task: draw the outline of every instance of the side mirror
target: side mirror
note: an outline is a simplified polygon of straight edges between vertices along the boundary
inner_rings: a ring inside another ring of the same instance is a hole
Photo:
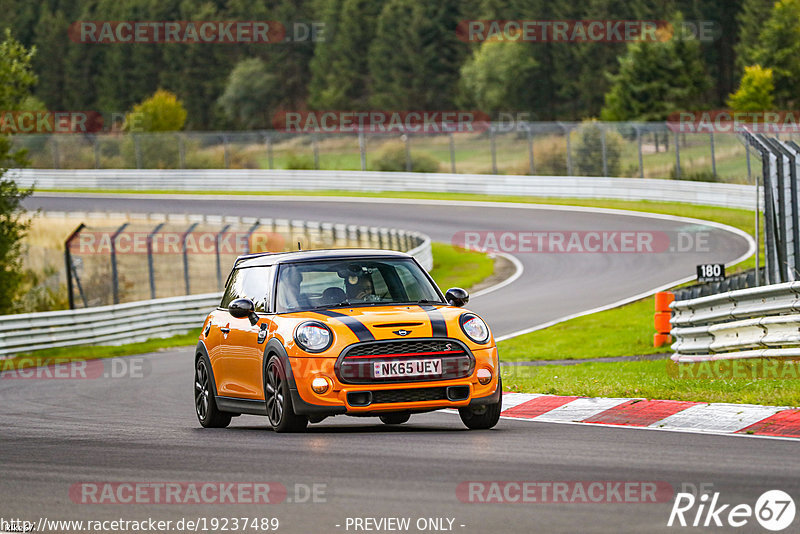
[[[469,301],[469,295],[467,291],[461,288],[456,287],[448,289],[445,296],[446,300],[450,305],[458,307],[462,307],[466,305]]]
[[[249,318],[251,325],[255,325],[258,321],[258,317],[254,310],[254,303],[249,299],[241,298],[233,301],[229,304],[228,310],[231,315],[236,318]]]

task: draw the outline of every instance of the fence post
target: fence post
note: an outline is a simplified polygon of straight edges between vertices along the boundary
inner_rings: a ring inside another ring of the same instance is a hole
[[[561,123],[558,123],[563,130],[565,134],[566,142],[566,153],[567,173],[568,177],[573,175],[573,169],[571,149],[571,128],[568,126]]]
[[[176,137],[177,137],[179,160],[179,169],[185,169],[186,165],[186,161],[185,146],[184,139],[182,134],[177,134]]]
[[[127,227],[128,223],[126,222],[119,227],[112,236],[110,246],[110,255],[112,271],[112,284],[113,304],[119,304],[119,286],[118,271],[116,257],[116,240],[119,234]]]
[[[449,134],[449,147],[450,153],[451,171],[452,175],[456,173],[455,145],[454,136],[452,130]]]
[[[316,134],[312,134],[312,145],[314,165],[314,170],[319,170],[319,154],[318,149],[317,138]]]
[[[358,137],[359,145],[360,156],[361,168],[362,171],[366,171],[366,144],[364,135],[362,131],[359,131]]]
[[[710,134],[710,146],[711,154],[712,170],[712,174],[716,179],[717,175],[717,172],[715,156],[715,143],[713,130]]]
[[[601,132],[602,157],[603,174],[604,178],[609,176],[608,168],[607,153],[607,149],[606,132],[604,126],[600,126]]]
[[[410,150],[410,134],[407,133],[402,136],[405,146],[406,171],[411,172],[413,168]]]
[[[93,142],[94,159],[95,165],[95,169],[100,169],[100,151],[99,140],[97,134],[92,134]]]
[[[675,133],[675,139],[676,163],[676,179],[680,179],[681,177],[680,149],[679,139],[679,135],[677,131]]]
[[[153,237],[158,233],[165,223],[160,223],[148,234],[146,243],[147,249],[148,267],[150,290],[151,299],[156,299],[156,290],[154,270],[152,245]]]
[[[223,146],[224,152],[223,151],[224,159],[224,167],[229,170],[230,166],[230,156],[229,151],[228,136],[225,134],[222,135]]]
[[[634,126],[636,132],[637,138],[638,152],[639,166],[639,170],[640,178],[644,178],[643,152],[642,147],[642,135],[638,125]]]
[[[49,137],[52,144],[53,160],[53,165],[54,169],[59,169],[60,160],[59,153],[58,145],[57,136],[53,135]]]
[[[494,126],[490,123],[490,140],[492,163],[492,173],[496,175],[498,172],[497,168],[496,153],[496,143]]]
[[[184,276],[185,288],[185,295],[191,295],[190,284],[189,268],[188,257],[188,253],[186,244],[188,237],[193,230],[200,224],[196,222],[191,224],[182,237],[183,259]]]
[[[216,273],[218,285],[218,289],[223,287],[222,286],[221,255],[220,250],[220,240],[223,235],[227,232],[231,225],[227,223],[215,237],[215,245],[216,267]]]
[[[244,253],[247,254],[251,253],[250,240],[251,236],[260,225],[260,221],[257,220],[248,230],[245,237],[245,245],[246,249]],[[288,230],[291,236],[291,227],[292,229],[291,221],[288,221]]]
[[[72,240],[77,236],[85,226],[82,222],[67,238],[64,245],[65,249],[65,264],[67,281],[67,285],[69,309],[75,309],[73,290],[73,273],[78,284],[83,302],[86,307],[86,301],[75,270],[72,259],[70,249]]]
[[[137,169],[142,169],[143,167],[141,150],[139,137],[137,134],[133,134],[134,147],[135,151],[135,156]]]
[[[525,126],[527,136],[528,144],[529,166],[530,174],[535,177],[535,170],[534,147],[533,143],[534,141],[534,136],[530,126],[530,124],[526,123]]]

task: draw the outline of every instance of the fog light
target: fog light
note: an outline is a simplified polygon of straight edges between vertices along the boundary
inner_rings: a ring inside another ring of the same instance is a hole
[[[480,384],[485,385],[489,383],[492,379],[493,374],[491,370],[487,368],[482,368],[477,371],[477,378]]]
[[[329,387],[330,387],[330,383],[328,379],[324,377],[317,377],[312,380],[311,387],[314,392],[318,394],[323,394],[328,391]]]

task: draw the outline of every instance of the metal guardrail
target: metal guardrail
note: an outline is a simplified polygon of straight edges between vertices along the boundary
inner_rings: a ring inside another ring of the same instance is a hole
[[[78,170],[16,169],[6,175],[23,187],[35,186],[38,190],[57,189],[100,190],[143,190],[253,192],[299,190],[308,191],[330,189],[365,192],[396,191],[453,192],[470,194],[661,201],[755,210],[756,204],[756,186],[746,185],[657,179],[560,176],[531,176],[402,172],[274,170],[244,169],[208,169],[186,170],[162,169],[123,170],[101,169]]]
[[[52,348],[94,344],[118,345],[184,333],[199,327],[209,311],[219,304],[222,292],[164,298],[80,309],[0,316],[0,359],[21,352],[31,352]],[[430,237],[415,232],[411,234],[419,244],[408,252],[427,270],[432,270],[433,258]]]
[[[800,281],[740,290],[688,300],[676,301],[670,305],[673,312],[671,334],[677,341],[671,346],[675,353],[671,358],[677,363],[767,357],[800,357]]]

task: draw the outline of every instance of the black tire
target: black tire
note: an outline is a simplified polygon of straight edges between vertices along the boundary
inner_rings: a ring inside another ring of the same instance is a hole
[[[297,415],[294,411],[285,370],[279,357],[274,355],[268,360],[264,374],[264,392],[268,417],[273,430],[278,433],[291,432],[301,432],[305,430],[308,424],[308,417]]]
[[[397,412],[393,413],[385,414],[380,416],[380,420],[385,424],[390,425],[397,425],[402,424],[406,422],[410,419],[411,414],[406,412]]]
[[[213,379],[210,371],[210,367],[205,358],[201,356],[197,360],[195,368],[194,394],[196,413],[201,426],[205,428],[223,428],[228,426],[231,420],[232,414],[220,411],[217,407],[214,389],[211,382]]]
[[[501,392],[501,396],[497,403],[470,408],[468,407],[459,409],[459,414],[463,423],[471,430],[490,429],[498,424],[502,407],[502,380],[498,380],[498,388]]]

